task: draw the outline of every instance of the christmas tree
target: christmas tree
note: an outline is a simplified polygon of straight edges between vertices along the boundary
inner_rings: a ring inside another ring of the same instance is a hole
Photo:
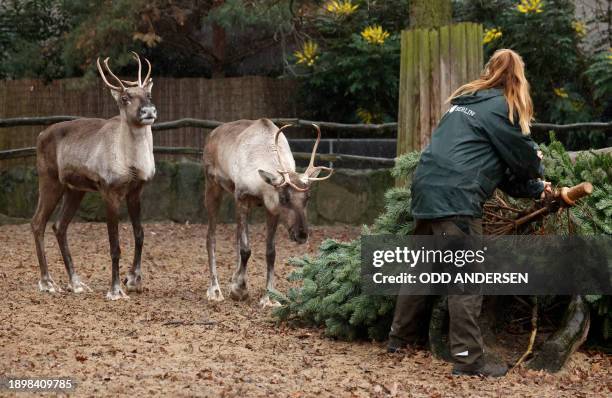
[[[273,312],[277,319],[295,325],[324,327],[326,335],[343,340],[364,339],[384,340],[388,334],[393,315],[395,296],[371,296],[362,294],[360,268],[361,264],[360,241],[342,242],[329,239],[321,244],[318,255],[291,259],[290,263],[298,268],[290,275],[289,280],[302,282],[300,287],[290,289],[286,295],[275,293],[276,298],[284,305]],[[584,181],[593,182],[594,192],[570,210],[572,222],[575,226],[575,234],[612,234],[612,158],[609,154],[581,153],[573,162],[561,143],[555,140],[553,135],[551,145],[541,147],[544,154],[545,178],[556,186],[572,186]],[[410,178],[418,163],[419,154],[413,151],[398,158],[392,172],[394,177],[408,182],[405,187],[393,187],[385,193],[385,212],[377,218],[372,227],[364,227],[363,234],[411,234],[413,227],[413,219],[410,212],[411,196],[409,185]],[[609,336],[612,315],[608,309],[611,301],[609,296],[588,296],[587,300],[592,304],[595,316],[600,317],[604,337]],[[542,231],[553,234],[565,234],[568,230],[567,221],[552,214],[539,223]],[[516,205],[520,205],[521,201],[511,201]]]

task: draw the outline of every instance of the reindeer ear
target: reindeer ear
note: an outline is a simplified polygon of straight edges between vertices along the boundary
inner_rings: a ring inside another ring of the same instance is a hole
[[[275,187],[276,187],[282,184],[283,180],[282,176],[278,174],[272,173],[259,169],[258,168],[258,172],[260,176],[266,183]]]
[[[150,79],[149,80],[144,88],[147,93],[150,94],[151,94],[153,85],[153,81],[154,80]]]
[[[109,88],[111,94],[115,100],[115,101],[119,102],[120,97],[122,92],[118,90],[112,89],[114,88]]]

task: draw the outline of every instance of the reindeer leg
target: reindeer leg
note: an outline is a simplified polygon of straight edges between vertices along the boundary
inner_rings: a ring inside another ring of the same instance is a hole
[[[244,300],[248,297],[248,293],[246,281],[246,266],[251,254],[248,238],[248,211],[249,209],[248,202],[237,198],[236,202],[237,210],[236,209],[237,216],[236,243],[238,255],[237,266],[231,280],[231,285],[230,296],[235,300]]]
[[[133,263],[131,268],[128,273],[124,283],[127,287],[128,292],[134,291],[139,293],[142,292],[141,258],[144,239],[144,233],[141,222],[141,194],[143,186],[141,183],[127,194],[127,205],[129,214],[133,229],[135,246]]]
[[[277,301],[269,298],[269,293],[275,290],[274,285],[274,269],[276,253],[275,250],[275,236],[279,220],[279,216],[268,212],[266,220],[266,252],[267,274],[266,292],[260,301],[261,307],[276,307],[282,305]]]
[[[127,299],[129,298],[121,288],[119,272],[119,262],[121,253],[119,241],[118,219],[119,215],[120,197],[116,194],[112,193],[108,193],[105,195],[107,210],[107,227],[110,246],[110,250],[112,262],[112,277],[111,288],[105,297],[109,300]]]
[[[208,223],[207,244],[207,249],[210,277],[210,284],[207,293],[208,300],[215,301],[222,301],[224,298],[219,287],[218,276],[216,266],[216,256],[215,251],[216,241],[215,237],[216,233],[216,229],[217,215],[221,201],[222,193],[222,188],[211,177],[207,175],[205,186],[205,205],[207,212]]]
[[[69,189],[67,189],[63,196],[63,200],[58,220],[54,223],[52,227],[56,236],[58,243],[69,279],[68,290],[78,294],[87,290],[91,293],[91,289],[86,284],[81,281],[79,277],[75,272],[71,255],[67,241],[67,230],[70,223],[79,207],[85,192]]]
[[[47,223],[63,193],[63,187],[59,182],[46,175],[42,174],[39,177],[39,196],[36,210],[31,222],[31,228],[34,238],[41,276],[38,286],[40,291],[53,293],[61,290],[54,282],[49,274],[48,269],[44,246],[44,236]]]

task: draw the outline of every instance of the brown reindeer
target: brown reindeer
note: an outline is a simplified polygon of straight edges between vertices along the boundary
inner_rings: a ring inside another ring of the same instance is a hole
[[[151,100],[151,64],[147,59],[148,73],[143,81],[141,76],[142,67],[139,56],[133,53],[138,65],[138,80],[133,82],[123,81],[113,74],[108,65],[108,57],[104,61],[107,71],[116,81],[118,85],[109,84],[98,58],[97,67],[103,80],[109,89],[119,108],[119,116],[107,120],[87,118],[55,124],[41,132],[37,140],[37,166],[39,181],[39,196],[37,208],[31,222],[41,274],[39,285],[40,291],[53,292],[62,290],[54,283],[49,273],[44,248],[44,235],[47,222],[60,200],[63,199],[58,218],[53,227],[69,278],[68,290],[77,293],[90,289],[75,272],[67,241],[67,229],[86,192],[100,192],[106,204],[107,225],[112,263],[112,283],[106,299],[114,300],[128,298],[120,286],[119,267],[120,251],[118,231],[119,206],[123,198],[127,198],[127,208],[132,223],[135,241],[134,261],[125,281],[128,291],[142,291],[141,258],[144,235],[140,217],[140,198],[144,183],[152,179],[155,172],[151,126],[157,117],[157,111]]]
[[[320,128],[313,124],[318,133],[309,164],[305,172],[300,174],[295,171],[295,162],[283,132],[289,126],[285,126],[280,129],[267,119],[261,119],[256,121],[242,120],[221,125],[208,136],[204,151],[205,187],[205,204],[208,216],[207,248],[211,280],[207,293],[208,300],[223,301],[216,270],[215,239],[216,219],[223,190],[232,194],[236,204],[237,227],[236,236],[237,265],[232,277],[230,295],[234,300],[244,300],[248,295],[246,280],[246,266],[251,253],[249,243],[247,219],[249,210],[252,206],[263,205],[266,210],[266,225],[267,229],[266,246],[267,279],[266,292],[259,303],[264,306],[275,306],[279,304],[270,298],[268,293],[274,289],[275,235],[279,221],[287,227],[290,239],[300,244],[306,242],[309,234],[306,212],[311,182],[329,178],[333,171],[326,167],[314,167],[314,159],[321,136]],[[321,178],[316,177],[323,170],[329,171],[328,175]]]

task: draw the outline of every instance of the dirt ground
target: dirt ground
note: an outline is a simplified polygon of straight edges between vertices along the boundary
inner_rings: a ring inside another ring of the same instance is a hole
[[[451,365],[433,358],[424,350],[401,356],[386,354],[382,343],[333,341],[322,336],[319,330],[275,327],[268,310],[259,309],[258,301],[263,292],[265,275],[264,226],[256,225],[251,228],[252,257],[249,266],[250,300],[237,303],[229,299],[228,282],[235,262],[233,225],[220,225],[218,235],[219,274],[226,300],[215,305],[205,301],[208,278],[205,246],[205,225],[146,224],[145,251],[143,265],[146,289],[142,294],[131,293],[131,299],[114,302],[104,300],[111,275],[105,224],[73,224],[69,236],[77,271],[95,292],[77,295],[69,293],[42,294],[37,291],[38,267],[28,225],[0,226],[0,291],[3,295],[0,316],[0,374],[23,377],[72,377],[77,383],[74,396],[259,396],[302,397],[306,396],[511,397],[603,397],[612,394],[611,359],[600,353],[578,352],[564,371],[554,375],[521,369],[502,379],[458,378],[450,376]],[[284,263],[289,257],[315,251],[324,237],[347,239],[358,236],[360,230],[354,226],[314,227],[309,244],[300,247],[288,241],[285,230],[280,230],[277,248],[277,288],[283,292],[290,286],[286,279],[292,268]],[[47,234],[47,250],[52,276],[63,287],[67,280],[55,239],[49,227]],[[121,227],[122,276],[131,261],[133,245],[130,227],[124,223]]]

